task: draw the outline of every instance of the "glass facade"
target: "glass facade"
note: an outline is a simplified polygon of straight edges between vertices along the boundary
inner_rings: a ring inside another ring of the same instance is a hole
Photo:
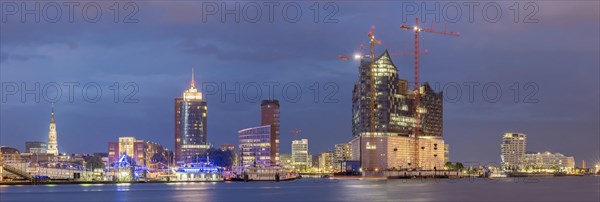
[[[175,144],[175,158],[178,163],[188,163],[192,162],[194,158],[203,153],[208,149],[207,140],[207,104],[202,97],[202,93],[197,90],[195,86],[195,82],[192,79],[191,87],[183,93],[183,97],[179,98],[175,98]]]
[[[352,110],[353,137],[374,135],[375,136],[410,136],[413,132],[413,127],[415,122],[413,109],[415,93],[420,93],[420,107],[418,111],[421,115],[420,136],[442,136],[442,107],[443,97],[441,92],[435,93],[427,83],[419,88],[418,92],[409,90],[408,81],[399,78],[397,69],[390,57],[387,51],[386,51],[375,60],[375,66],[371,71],[369,58],[362,60],[359,69],[359,79],[355,84],[353,91]],[[373,74],[375,81],[375,94],[374,131],[370,131],[370,99],[369,92],[371,88],[371,74]]]
[[[243,129],[238,131],[239,137],[239,147],[240,151],[241,165],[245,167],[252,166],[260,166],[262,167],[271,165],[271,125],[266,125],[257,127]]]

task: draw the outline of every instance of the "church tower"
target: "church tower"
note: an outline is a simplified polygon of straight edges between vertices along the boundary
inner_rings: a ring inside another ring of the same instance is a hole
[[[48,146],[47,153],[58,155],[58,147],[57,138],[56,125],[54,117],[54,104],[52,104],[52,109],[51,118],[49,126],[48,142]]]

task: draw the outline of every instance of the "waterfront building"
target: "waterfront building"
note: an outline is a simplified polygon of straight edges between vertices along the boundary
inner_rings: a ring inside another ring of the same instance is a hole
[[[136,166],[150,167],[151,165],[159,163],[167,165],[171,164],[172,155],[170,151],[157,143],[139,140],[134,137],[119,137],[119,142],[108,142],[108,162],[107,166],[117,163],[122,155],[126,155],[132,158]]]
[[[398,69],[393,62],[387,50],[376,59],[372,68],[369,58],[362,59],[359,68],[359,79],[354,85],[352,101],[352,134],[355,140],[364,142],[355,144],[366,146],[367,137],[414,137],[414,128],[418,122],[419,137],[441,139],[443,124],[443,92],[435,92],[427,82],[415,90],[409,90],[408,80],[400,79]],[[371,155],[358,155],[356,160],[360,161],[362,169],[373,170],[387,163],[378,164],[377,159],[387,155],[384,150],[376,150],[364,147],[353,147],[353,153],[367,153]],[[415,119],[414,100],[419,97],[419,106],[418,111],[420,119],[417,123]],[[371,85],[371,74],[374,79],[374,98],[370,97]],[[374,103],[374,110],[371,114],[371,99]],[[373,114],[373,123],[370,122]],[[445,149],[440,147],[441,152]],[[441,159],[445,157],[440,154]]]
[[[48,146],[46,142],[40,141],[28,141],[26,142],[25,143],[25,152],[28,153],[36,154],[43,153],[47,153],[47,150]]]
[[[334,163],[333,168],[339,171],[343,170],[342,169],[341,166],[341,162],[351,160],[352,158],[352,145],[349,143],[345,143],[343,144],[335,144],[334,147],[334,153],[333,160],[334,158]]]
[[[353,139],[350,143],[352,146],[352,160],[361,160],[361,165],[373,165],[372,170],[401,169],[413,168],[414,146],[414,138],[401,136],[380,136],[371,138],[365,137],[360,137]],[[419,144],[418,160],[420,165],[418,169],[425,170],[432,170],[443,169],[445,162],[445,144],[443,139],[432,137],[421,137],[418,142]],[[374,159],[369,158],[369,152],[365,151],[361,152],[359,148],[365,148],[379,155]]]
[[[335,164],[335,156],[334,152],[322,152],[318,157],[318,167],[321,172],[332,172],[334,167],[333,165]]]
[[[195,85],[194,74],[192,70],[192,79],[190,88],[183,93],[183,96],[174,100],[175,148],[175,159],[178,164],[188,163],[193,161],[193,159],[202,154],[209,148],[207,141],[207,102],[203,100],[202,92],[198,91]]]
[[[308,150],[308,139],[302,139],[298,140],[293,140],[292,143],[291,148],[292,154],[292,164],[295,170],[303,170],[308,168],[312,166],[312,157],[309,155]]]
[[[292,158],[291,154],[280,154],[280,166],[286,169],[293,169]]]
[[[15,148],[4,146],[0,146],[0,157],[3,162],[19,162],[21,159],[21,154],[19,150]]]
[[[239,137],[239,146],[240,152],[241,166],[245,167],[254,166],[259,166],[261,167],[270,166],[271,164],[271,125],[265,125],[261,126],[243,129],[238,131]]]
[[[52,154],[56,156],[58,156],[59,153],[58,148],[57,135],[56,124],[54,116],[54,104],[52,104],[51,121],[50,119],[48,138],[48,146],[47,153]]]
[[[560,153],[552,153],[547,151],[542,153],[539,152],[535,153],[525,153],[523,160],[523,164],[525,169],[541,169],[563,171],[570,171],[575,168],[575,162],[574,157],[570,156],[566,156]]]
[[[270,157],[272,165],[279,165],[279,152],[280,144],[279,146],[280,128],[280,105],[278,100],[261,100],[261,125],[271,125],[271,133],[270,137],[271,151]]]
[[[526,149],[526,141],[527,139],[526,134],[520,133],[504,133],[503,140],[501,146],[501,152],[502,168],[510,170],[516,170],[524,168],[523,163],[524,158]]]
[[[442,130],[443,94],[436,92],[426,83],[416,91],[409,90],[408,81],[399,78],[398,71],[386,49],[386,51],[376,59],[374,69],[371,71],[370,63],[370,59],[362,59],[359,68],[359,79],[354,85],[352,101],[352,133],[354,137],[365,136],[408,136],[413,134],[413,127],[415,123],[414,116],[414,103],[415,95],[419,92],[420,98],[420,104],[419,113],[421,113],[420,127],[419,136],[427,136],[442,137]],[[371,98],[369,97],[371,72],[375,74],[375,94],[374,131],[370,131],[370,109],[370,102]]]
[[[449,154],[450,146],[449,144],[445,144],[444,151],[444,160],[445,158],[444,162],[450,162],[450,158]]]

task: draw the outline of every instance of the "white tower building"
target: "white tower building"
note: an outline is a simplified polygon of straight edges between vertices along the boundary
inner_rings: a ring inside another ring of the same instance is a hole
[[[51,154],[58,155],[58,147],[57,138],[56,125],[54,117],[54,104],[52,104],[52,109],[51,118],[49,126],[48,142],[48,146],[47,153]]]

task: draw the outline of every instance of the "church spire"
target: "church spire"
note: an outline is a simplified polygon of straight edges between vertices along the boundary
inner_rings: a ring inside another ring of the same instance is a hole
[[[55,155],[55,156],[58,155],[58,145],[57,138],[56,125],[54,117],[54,103],[52,103],[52,107],[51,118],[49,126],[48,140],[48,144],[47,153],[49,153]]]
[[[54,114],[54,103],[53,101],[52,106],[51,119],[50,123],[55,123]]]

